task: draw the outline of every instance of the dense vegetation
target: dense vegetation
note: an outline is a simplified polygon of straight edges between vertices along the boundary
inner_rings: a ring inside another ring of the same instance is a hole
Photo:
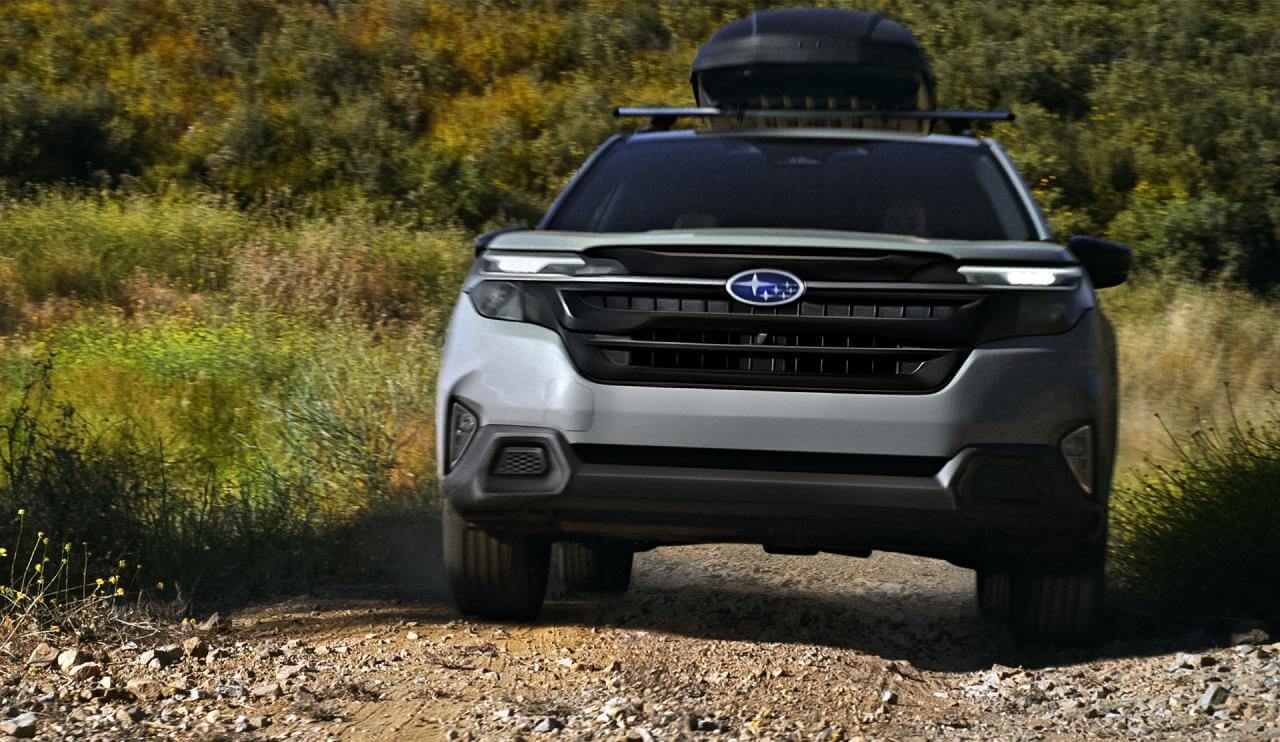
[[[1112,568],[1136,597],[1180,611],[1230,612],[1253,611],[1261,617],[1275,617],[1280,609],[1280,576],[1273,570],[1238,569],[1242,565],[1275,563],[1280,557],[1280,521],[1275,514],[1276,494],[1280,492],[1280,410],[1273,409],[1269,419],[1257,425],[1226,417],[1199,429],[1177,444],[1174,459],[1154,466],[1118,494],[1112,525]]]
[[[432,384],[442,319],[469,258],[466,233],[507,221],[533,221],[596,144],[617,127],[606,112],[617,103],[689,103],[688,64],[698,44],[716,27],[771,2],[606,2],[602,0],[327,0],[27,0],[0,3],[0,398],[0,513],[0,544],[12,568],[0,607],[33,611],[46,582],[29,555],[33,533],[88,560],[83,575],[108,574],[173,598],[176,585],[207,600],[294,589],[315,576],[388,577],[417,551],[394,551],[387,525],[425,511],[434,489]],[[1222,383],[1230,379],[1240,416],[1265,407],[1267,387],[1280,384],[1276,306],[1258,297],[1280,284],[1280,10],[1275,3],[1160,2],[933,3],[864,2],[913,28],[932,56],[944,106],[1009,107],[1021,121],[1001,132],[1060,232],[1108,235],[1136,246],[1144,280],[1105,298],[1120,330],[1125,376],[1124,473],[1127,489],[1118,574],[1140,585],[1165,568],[1170,540],[1133,538],[1147,521],[1186,531],[1195,521],[1162,504],[1187,501],[1142,493],[1190,490],[1190,478],[1145,479],[1130,472],[1145,453],[1165,454],[1156,411],[1177,431],[1227,413]],[[1191,451],[1230,477],[1232,456],[1275,450],[1236,443]],[[1245,496],[1275,477],[1250,473],[1249,486],[1195,489],[1202,501]],[[1268,522],[1255,507],[1248,525]]]
[[[189,2],[46,0],[0,4],[0,169],[10,189],[67,181],[154,190],[172,182],[225,194],[239,203],[327,209],[357,197],[424,226],[459,223],[471,229],[499,220],[533,220],[582,159],[613,126],[605,111],[620,102],[688,103],[688,64],[699,43],[720,24],[758,8],[795,4],[738,0],[651,3],[596,0],[384,0],[201,0]],[[882,0],[856,4],[881,11],[913,28],[933,57],[944,106],[1011,107],[1022,121],[1003,134],[1061,231],[1106,234],[1136,246],[1145,263],[1193,275],[1218,272],[1260,288],[1280,279],[1280,19],[1276,3],[1174,0],[1101,4],[1079,0],[950,3]]]

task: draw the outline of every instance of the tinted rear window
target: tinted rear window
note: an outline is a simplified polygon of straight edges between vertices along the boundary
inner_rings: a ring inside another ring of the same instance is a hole
[[[548,225],[551,229],[591,232],[640,232],[654,230],[710,228],[789,228],[888,233],[963,240],[1016,240],[1035,239],[1028,216],[1003,172],[986,148],[909,142],[861,142],[729,137],[703,137],[695,139],[633,139],[615,145],[584,175]]]

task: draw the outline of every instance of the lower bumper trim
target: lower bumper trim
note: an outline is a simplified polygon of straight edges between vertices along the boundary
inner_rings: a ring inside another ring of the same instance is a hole
[[[760,452],[752,465],[753,452],[671,450],[670,465],[661,465],[661,450],[585,450],[570,445],[554,430],[489,425],[481,429],[463,461],[443,482],[443,494],[466,518],[487,528],[563,534],[597,535],[665,543],[736,541],[830,550],[882,549],[960,560],[996,553],[1060,553],[1102,542],[1105,507],[1080,490],[1059,453],[1051,446],[974,446],[947,460],[877,458],[798,454],[787,464],[787,454]],[[548,471],[541,477],[495,475],[493,458],[513,445],[542,447],[547,451]],[[742,468],[710,468],[691,464],[737,459]],[[821,462],[825,471],[804,470]]]

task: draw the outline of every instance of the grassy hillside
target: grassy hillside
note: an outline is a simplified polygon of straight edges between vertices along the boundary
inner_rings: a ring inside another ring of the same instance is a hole
[[[419,0],[221,0],[217,2],[30,0],[0,4],[0,180],[21,194],[32,184],[66,182],[157,191],[174,185],[211,191],[239,205],[268,204],[300,210],[340,211],[353,198],[418,225],[461,224],[468,228],[535,217],[590,150],[615,126],[605,112],[622,102],[689,104],[688,66],[698,45],[720,25],[757,9],[795,5],[788,1]],[[1280,40],[1280,7],[1273,2],[1162,0],[1111,5],[1078,0],[950,3],[870,0],[855,5],[883,12],[914,30],[932,57],[944,106],[1009,107],[1021,120],[1002,134],[1061,232],[1111,235],[1137,247],[1144,266],[1195,277],[1216,273],[1258,289],[1280,279]]]

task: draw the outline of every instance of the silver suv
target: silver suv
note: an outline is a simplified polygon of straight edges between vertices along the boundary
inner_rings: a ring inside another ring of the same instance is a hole
[[[635,552],[665,545],[711,542],[756,542],[772,553],[868,555],[873,548],[941,558],[976,570],[979,606],[1027,638],[1067,642],[1085,641],[1095,626],[1101,603],[1109,486],[1116,438],[1116,380],[1113,336],[1093,290],[1123,282],[1130,262],[1127,249],[1088,237],[1057,245],[1011,161],[995,142],[980,137],[777,125],[701,131],[652,131],[611,138],[593,155],[536,228],[492,233],[477,240],[478,257],[453,314],[439,377],[438,422],[446,563],[456,605],[464,614],[529,620],[539,613],[553,560],[570,590],[625,591]]]
[[[867,555],[872,548],[939,557],[977,569],[979,604],[1029,635],[1067,641],[1085,636],[1097,615],[1116,424],[1115,343],[1092,290],[1125,279],[1124,249],[1084,237],[1057,247],[1005,153],[990,139],[805,128],[711,133],[659,132],[612,138],[592,158],[536,229],[487,235],[454,311],[439,377],[439,444],[449,578],[462,613],[532,619],[542,602],[555,540],[565,585],[595,591],[625,591],[635,550],[705,541],[755,541],[771,552]]]

